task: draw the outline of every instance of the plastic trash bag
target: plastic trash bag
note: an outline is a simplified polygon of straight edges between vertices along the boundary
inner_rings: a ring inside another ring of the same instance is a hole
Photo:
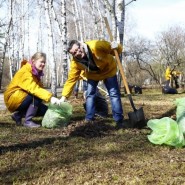
[[[45,114],[42,121],[42,126],[48,128],[54,128],[63,127],[67,126],[71,118],[72,114],[72,105],[66,102],[64,102],[60,105],[53,104],[49,104],[48,109]]]
[[[176,98],[175,104],[177,105],[176,114],[177,123],[179,124],[179,127],[182,131],[184,135],[185,133],[185,98],[178,98],[177,100]]]
[[[178,123],[184,116],[185,118],[185,98],[179,98],[175,100],[175,105],[177,106],[176,113],[176,117]]]
[[[149,141],[155,144],[160,144],[158,145],[164,144],[173,146],[177,147],[181,147],[185,145],[185,142],[182,130],[181,129],[177,123],[177,122],[172,119],[168,117],[165,117],[161,119],[156,119],[150,120],[148,121],[147,126],[152,129],[152,133],[149,135],[148,136]]]
[[[98,91],[100,90],[97,90],[95,98],[95,115],[98,115],[102,117],[107,117],[108,115],[108,104],[106,98]],[[86,101],[83,105],[85,110],[86,110]],[[85,94],[85,99],[86,97],[86,92]]]

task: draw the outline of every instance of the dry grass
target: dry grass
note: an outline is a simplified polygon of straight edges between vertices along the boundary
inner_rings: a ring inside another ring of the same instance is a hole
[[[5,111],[0,111],[0,125],[1,129],[0,138],[0,184],[31,184],[46,185],[52,184],[57,185],[64,184],[77,185],[75,184],[94,185],[99,184],[103,185],[110,184],[142,185],[147,184],[185,184],[185,162],[184,157],[185,153],[183,149],[166,146],[153,145],[148,141],[147,136],[150,132],[149,128],[140,129],[131,129],[116,131],[114,128],[114,123],[110,114],[108,118],[103,120],[99,119],[92,125],[86,125],[83,123],[84,113],[81,100],[72,100],[71,101],[74,107],[74,114],[70,125],[64,129],[48,129],[42,128],[34,129],[30,129],[22,127],[16,127],[14,123],[10,118],[10,113]],[[146,119],[158,118],[166,116],[170,116],[174,117],[175,113],[175,107],[173,103],[176,98],[183,97],[185,94],[169,95],[161,95],[161,92],[145,90],[142,95],[132,96],[137,107],[142,106],[145,113]],[[127,119],[127,112],[132,110],[126,97],[122,98],[124,106],[125,116]]]

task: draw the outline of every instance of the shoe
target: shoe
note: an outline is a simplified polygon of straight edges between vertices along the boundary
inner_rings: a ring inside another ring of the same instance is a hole
[[[121,121],[117,121],[116,124],[115,128],[116,130],[125,129],[129,128],[128,125],[127,121],[125,120],[119,120]]]
[[[36,114],[38,109],[39,108],[31,104],[28,109],[26,113],[25,119],[25,123],[23,124],[25,127],[36,128],[40,127],[40,125],[33,122],[32,119],[35,115],[36,117]]]
[[[16,112],[12,114],[11,117],[16,123],[17,126],[21,126],[22,124],[22,114],[20,112]]]

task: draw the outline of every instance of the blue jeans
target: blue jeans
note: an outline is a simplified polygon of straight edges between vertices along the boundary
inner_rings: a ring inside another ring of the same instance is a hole
[[[113,119],[117,122],[123,120],[123,111],[122,107],[121,98],[119,87],[117,79],[117,78],[116,74],[115,76],[105,79],[104,82],[105,85],[109,94],[112,109]],[[99,81],[96,81],[88,79],[87,89],[86,104],[86,114],[85,119],[88,120],[92,120],[94,119],[95,111],[95,98],[98,82]]]
[[[38,107],[38,110],[36,116],[44,116],[44,115],[46,112],[48,108],[45,104],[42,103],[42,100],[37,97],[36,97],[32,95],[28,94],[27,96],[18,108],[17,111],[21,112],[24,116],[25,115],[30,105],[32,104],[37,107]]]

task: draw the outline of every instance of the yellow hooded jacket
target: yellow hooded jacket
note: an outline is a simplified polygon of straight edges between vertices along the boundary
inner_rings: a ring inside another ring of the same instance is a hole
[[[32,74],[32,69],[31,64],[27,63],[26,64],[22,66],[22,67],[15,75],[4,93],[4,101],[6,106],[10,112],[14,112],[21,104],[24,100],[28,94],[32,94],[32,95],[37,97],[47,102],[51,99],[52,93],[46,90],[42,87],[42,83]]]
[[[170,80],[171,78],[171,71],[170,67],[167,67],[166,71],[165,72],[165,78],[166,80]]]
[[[111,48],[110,42],[105,41],[101,40],[92,40],[84,43],[89,46],[89,47],[92,53],[93,59],[96,65],[99,69],[99,71],[94,72],[90,71],[87,69],[81,64],[73,58],[72,58],[70,66],[70,70],[68,76],[68,78],[65,84],[61,95],[68,98],[71,94],[73,91],[74,86],[76,82],[79,78],[81,71],[85,71],[84,73],[84,77],[97,81],[105,80],[107,78],[115,76],[117,71],[117,66],[116,61],[114,57],[114,52]],[[122,52],[122,47],[119,43],[117,50],[119,54]]]

